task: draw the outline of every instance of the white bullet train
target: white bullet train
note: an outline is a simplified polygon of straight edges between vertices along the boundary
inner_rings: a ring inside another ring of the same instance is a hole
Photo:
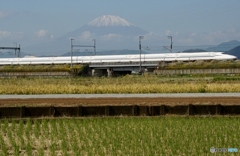
[[[140,62],[140,56],[139,54],[135,54],[129,55],[131,54],[127,55],[109,55],[87,56],[73,56],[71,61],[71,56],[63,57],[35,57],[13,58],[0,58],[0,65],[15,65],[24,64],[28,65],[39,64],[70,64],[71,62],[75,64],[84,64],[105,63],[119,63],[136,62]],[[141,57],[141,61],[144,62],[156,62],[167,61],[165,62],[178,61],[184,61],[205,60],[229,60],[238,59],[235,56],[223,53],[224,52],[196,52],[192,53],[171,53],[149,54],[142,54]]]

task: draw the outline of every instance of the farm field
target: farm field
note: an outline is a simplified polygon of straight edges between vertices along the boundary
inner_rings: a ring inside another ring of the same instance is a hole
[[[0,84],[0,94],[102,94],[117,93],[121,94],[125,93],[129,94],[138,93],[215,93],[236,92],[240,92],[240,79],[239,75],[222,75],[218,76],[200,75],[181,76],[165,77],[153,75],[146,75],[140,76],[129,75],[122,77],[111,78],[103,77],[88,77],[66,78],[9,78],[1,79]]]
[[[210,155],[210,147],[223,148],[239,148],[240,122],[240,116],[231,117],[229,116],[196,116],[192,117],[182,116],[167,116],[163,117],[127,117],[123,116],[115,117],[101,117],[95,118],[91,117],[79,118],[60,118],[22,119],[0,119],[0,151],[1,155],[68,155],[174,155]],[[190,76],[185,76],[181,75],[170,77],[164,77],[153,75],[148,75],[138,76],[128,75],[123,77],[111,78],[102,77],[98,78],[92,77],[64,78],[17,78],[1,79],[0,84],[0,94],[75,94],[134,93],[202,93],[207,92],[211,93],[240,92],[240,82],[239,75],[221,75],[214,76],[210,75]],[[29,101],[16,99],[7,99],[0,101],[1,106],[6,105],[40,105],[58,105],[62,106],[78,104],[92,105],[94,104],[105,105],[110,103],[118,105],[125,104],[136,104],[136,102],[141,105],[168,104],[190,104],[199,103],[218,104],[222,103],[227,104],[237,104],[240,98],[228,98],[165,98],[138,99],[134,98],[124,99],[54,99],[29,99]]]
[[[240,117],[219,117],[221,116],[209,117],[205,116],[191,117],[167,116],[168,117],[121,117],[87,118],[67,118],[49,119],[45,118],[39,119],[30,119],[10,120],[6,119],[0,120],[0,151],[1,155],[52,155],[210,155],[210,147],[221,148],[239,148],[240,122]]]

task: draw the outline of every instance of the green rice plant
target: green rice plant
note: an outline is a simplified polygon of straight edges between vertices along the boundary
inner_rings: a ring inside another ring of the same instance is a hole
[[[8,152],[7,148],[5,144],[1,144],[2,148],[1,146],[1,155],[6,156],[10,155],[8,153]]]
[[[40,135],[40,122],[37,120],[35,120],[34,123],[34,135],[37,139]]]
[[[8,154],[7,149],[5,143],[5,141],[2,135],[0,135],[0,150],[2,154],[2,155],[7,156]]]
[[[20,154],[20,149],[18,145],[16,144],[13,145],[14,152],[14,156],[19,156]]]
[[[44,150],[43,148],[40,148],[37,150],[38,156],[44,156],[45,155]]]
[[[27,147],[26,145],[26,149],[27,155],[32,155],[32,147],[30,143],[28,141]]]
[[[32,124],[30,119],[28,119],[26,123],[25,132],[26,139],[29,141],[31,138],[32,132],[31,134],[32,130]]]

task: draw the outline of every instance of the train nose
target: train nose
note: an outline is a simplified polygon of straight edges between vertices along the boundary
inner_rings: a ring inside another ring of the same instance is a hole
[[[237,57],[232,55],[229,55],[230,59],[237,59]]]
[[[234,60],[238,59],[236,56],[228,54],[224,54],[222,55],[224,59],[230,60]]]

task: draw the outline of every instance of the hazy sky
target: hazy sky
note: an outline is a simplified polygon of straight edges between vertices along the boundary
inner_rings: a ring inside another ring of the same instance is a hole
[[[67,33],[75,30],[96,18],[103,15],[116,15],[149,32],[144,41],[149,44],[160,38],[168,43],[169,41],[167,37],[169,35],[173,36],[174,45],[205,45],[218,44],[222,42],[233,40],[240,40],[240,0],[0,0],[0,46],[11,45],[15,42],[20,43],[23,47],[28,46],[45,41],[51,41]]]

